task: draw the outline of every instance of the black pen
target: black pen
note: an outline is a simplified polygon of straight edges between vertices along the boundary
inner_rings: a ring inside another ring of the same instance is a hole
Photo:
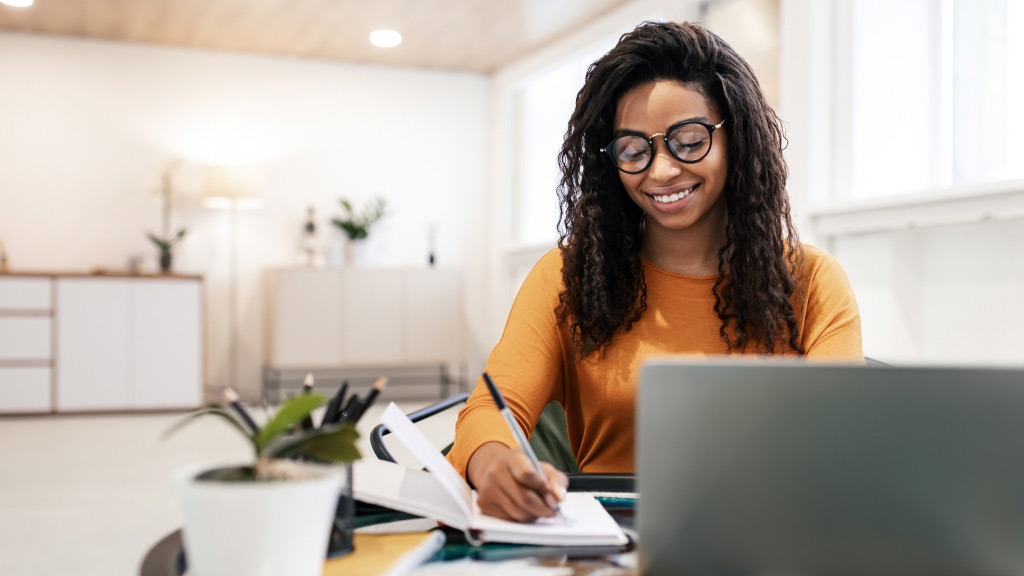
[[[535,469],[546,483],[550,485],[550,482],[534,452],[511,411],[508,407],[505,399],[488,373],[484,372],[483,377],[495,403],[502,414],[514,438],[520,449],[530,460]],[[564,518],[561,511],[560,506],[556,504],[555,511],[560,517]]]
[[[349,417],[349,421],[353,422],[353,425],[357,423],[359,419],[363,416],[368,408],[374,401],[380,392],[386,387],[388,380],[387,376],[382,376],[377,379],[367,397],[356,406],[354,414]]]
[[[342,384],[338,391],[330,401],[325,412],[325,414],[321,422],[321,427],[334,423],[337,419],[348,388],[348,383],[346,379]]]
[[[236,392],[229,387],[225,387],[223,391],[224,397],[236,412],[251,430],[256,434],[260,433],[260,428],[255,422],[241,403]]]
[[[307,395],[311,394],[314,384],[314,376],[312,372],[310,372],[305,376],[303,388],[303,394]],[[301,423],[301,430],[307,430],[314,428],[311,413],[305,417]]]

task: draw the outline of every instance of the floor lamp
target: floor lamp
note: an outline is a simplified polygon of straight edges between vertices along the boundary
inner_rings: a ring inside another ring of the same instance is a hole
[[[229,211],[229,272],[228,298],[229,351],[228,386],[237,390],[238,350],[237,302],[238,298],[238,264],[237,215],[239,210],[254,209],[262,206],[265,187],[265,179],[262,169],[257,166],[207,166],[204,175],[204,205],[216,209],[224,209]]]

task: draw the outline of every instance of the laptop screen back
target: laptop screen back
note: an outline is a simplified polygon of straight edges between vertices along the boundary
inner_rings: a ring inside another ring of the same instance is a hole
[[[842,366],[790,362],[696,363],[665,360],[647,364],[641,372],[637,419],[638,523],[641,573],[790,574],[1003,574],[1024,571],[1024,370]]]

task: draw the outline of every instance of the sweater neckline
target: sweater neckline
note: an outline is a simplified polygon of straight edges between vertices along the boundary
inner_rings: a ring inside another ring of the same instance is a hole
[[[650,269],[661,274],[672,277],[696,281],[701,281],[706,282],[711,281],[715,281],[719,278],[719,274],[704,276],[700,276],[688,275],[670,271],[654,264],[642,257],[641,256],[641,261],[645,268]]]

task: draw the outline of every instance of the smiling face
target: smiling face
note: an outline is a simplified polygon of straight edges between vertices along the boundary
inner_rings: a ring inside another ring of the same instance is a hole
[[[645,247],[650,245],[649,240],[679,238],[695,233],[716,237],[724,237],[726,214],[725,198],[723,194],[728,169],[726,129],[718,129],[713,132],[711,148],[703,159],[695,163],[684,163],[671,154],[661,136],[654,136],[654,157],[646,170],[637,174],[619,173],[620,180],[631,198],[646,214]],[[676,81],[659,80],[641,85],[626,93],[618,102],[614,123],[616,137],[626,132],[647,135],[664,133],[670,127],[684,121],[695,120],[717,126],[723,119],[715,108],[699,93]]]

